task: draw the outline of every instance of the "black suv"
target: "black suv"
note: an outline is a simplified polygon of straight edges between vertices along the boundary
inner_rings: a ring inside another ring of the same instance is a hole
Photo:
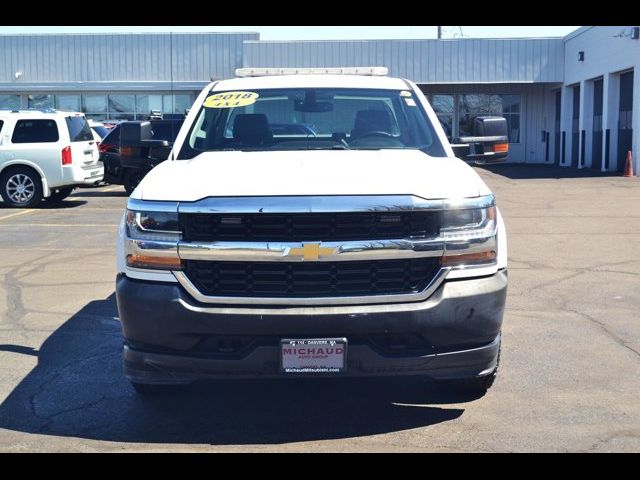
[[[184,121],[185,115],[175,117],[145,121],[129,121],[118,124],[102,141],[99,147],[100,153],[100,159],[104,164],[104,182],[117,185],[123,185],[127,193],[131,194],[136,187],[148,172],[156,165],[167,158],[171,147]],[[150,155],[149,149],[142,148],[134,160],[123,163],[121,159],[122,131],[132,128],[139,128],[143,126],[150,126],[153,140],[166,141],[166,147],[153,149],[154,154]]]

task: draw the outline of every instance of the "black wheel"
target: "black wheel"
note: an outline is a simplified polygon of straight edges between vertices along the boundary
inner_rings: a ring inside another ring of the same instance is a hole
[[[135,189],[142,179],[144,175],[139,170],[133,169],[127,169],[123,175],[123,184],[126,192],[130,195]]]
[[[0,176],[0,194],[7,206],[15,208],[29,208],[37,205],[42,201],[43,195],[42,186],[40,177],[35,170],[27,167],[13,168]]]
[[[56,203],[61,201],[69,196],[73,191],[75,187],[63,187],[54,190],[50,196],[46,200],[52,203]]]
[[[163,384],[150,384],[134,382],[130,382],[138,395],[147,396],[159,396],[176,391],[178,386],[177,385]]]

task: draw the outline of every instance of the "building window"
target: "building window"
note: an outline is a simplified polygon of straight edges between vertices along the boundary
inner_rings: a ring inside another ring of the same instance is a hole
[[[508,127],[509,137],[510,143],[520,143],[520,95],[502,95],[502,115],[506,118]]]
[[[28,95],[28,108],[33,109],[54,109],[54,96],[47,94],[41,94],[39,95]]]
[[[454,114],[454,108],[455,104],[453,95],[432,95],[432,106],[445,132],[448,139],[451,140],[453,136]]]
[[[108,118],[107,111],[107,97],[103,94],[82,95],[83,105],[82,110],[88,118],[99,121],[103,120]]]
[[[153,110],[167,114],[174,113],[184,114],[191,106],[191,94],[161,94],[143,93],[139,94],[129,93],[105,94],[94,93],[82,95],[56,95],[55,103],[57,108],[84,112],[87,118],[99,121],[110,119],[117,120],[147,120]]]
[[[110,119],[130,120],[135,120],[135,95],[127,95],[119,94],[117,95],[109,95],[109,100],[108,104],[109,116]]]
[[[163,112],[163,95],[136,95],[136,110],[137,118],[140,119],[150,115],[152,111]]]
[[[56,109],[78,112],[81,111],[81,100],[79,95],[55,95],[55,103]]]
[[[0,95],[0,110],[19,110],[21,103],[19,95]]]
[[[192,103],[190,100],[190,94],[177,94],[173,95],[169,94],[163,96],[163,113],[168,114],[184,114],[186,110],[190,109]]]
[[[507,119],[509,143],[520,143],[520,95],[480,94],[463,94],[459,96],[459,120],[458,124],[459,132],[459,136],[473,136],[473,125],[476,117],[484,115],[501,115]]]

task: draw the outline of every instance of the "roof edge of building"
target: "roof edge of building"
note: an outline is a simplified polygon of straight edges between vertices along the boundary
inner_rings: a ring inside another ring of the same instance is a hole
[[[581,26],[581,27],[571,32],[564,37],[563,38],[565,42],[578,36],[595,27],[593,26]]]
[[[330,42],[358,42],[387,41],[427,41],[450,42],[484,40],[491,40],[510,41],[517,40],[521,41],[540,40],[564,40],[566,37],[557,36],[559,37],[475,37],[443,39],[429,38],[396,38],[382,39],[378,38],[364,39],[323,39],[311,40],[307,39],[303,40],[244,40],[243,43],[250,44],[286,43],[307,43]]]
[[[95,36],[106,35],[110,36],[127,35],[201,35],[206,35],[210,34],[215,35],[255,35],[259,37],[259,32],[255,31],[237,31],[232,32],[216,31],[183,32],[168,31],[160,32],[137,32],[134,31],[130,32],[67,32],[29,33],[0,33],[0,37],[19,37],[42,36]]]

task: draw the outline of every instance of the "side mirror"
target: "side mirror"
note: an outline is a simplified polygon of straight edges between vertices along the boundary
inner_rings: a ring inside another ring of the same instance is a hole
[[[167,159],[171,149],[171,143],[167,140],[151,139],[153,140],[142,140],[141,145],[142,143],[143,149],[141,150],[148,152],[147,157],[151,163],[155,165],[155,164],[163,161]]]
[[[497,163],[504,161],[508,154],[509,148],[507,123],[505,117],[489,116],[475,117],[474,124],[474,135],[470,137],[459,137],[454,139],[451,146],[455,149],[457,156],[465,161],[479,165]]]

